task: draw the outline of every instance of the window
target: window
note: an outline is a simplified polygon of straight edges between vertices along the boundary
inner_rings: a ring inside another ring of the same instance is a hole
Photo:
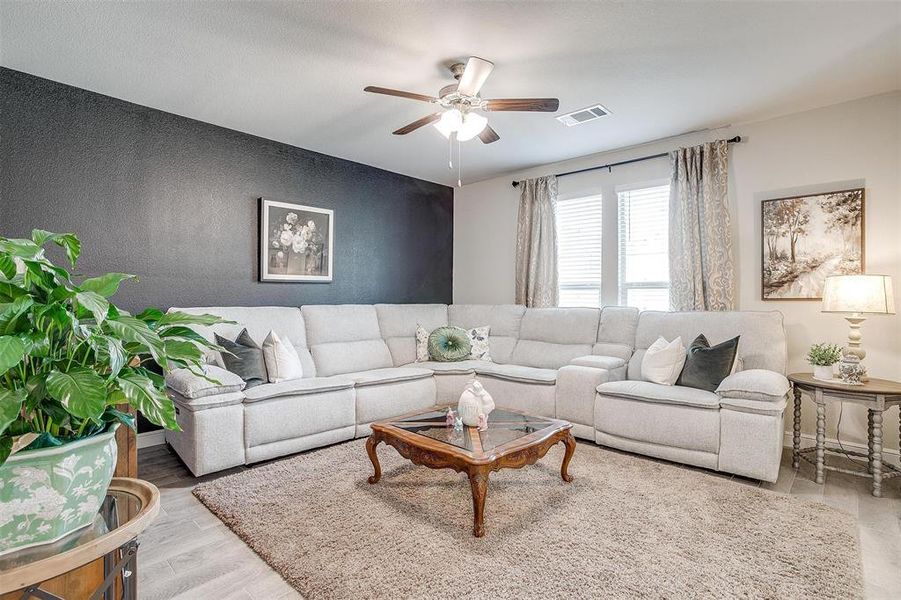
[[[619,281],[619,304],[637,307],[643,310],[669,310],[668,210],[669,198],[669,184],[620,191],[618,195]]]
[[[602,205],[600,196],[585,197],[558,201],[556,215],[558,253],[559,307],[601,307],[601,213]]]

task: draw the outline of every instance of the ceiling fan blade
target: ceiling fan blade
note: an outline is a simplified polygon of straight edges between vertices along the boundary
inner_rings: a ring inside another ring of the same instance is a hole
[[[427,116],[417,120],[394,131],[393,135],[405,135],[422,127],[433,123],[439,120],[442,113],[438,112]]]
[[[490,125],[486,125],[482,132],[478,135],[479,139],[485,144],[489,144],[499,140],[499,136],[496,132]]]
[[[490,74],[494,66],[492,62],[474,56],[469,58],[456,90],[461,94],[471,96],[476,96]]]
[[[375,86],[368,86],[363,90],[366,92],[381,94],[427,102],[438,102],[438,99],[432,96],[379,87]]]
[[[559,106],[559,100],[555,98],[527,98],[523,99],[498,99],[486,100],[484,109],[490,111],[522,111],[545,112],[554,112],[558,110]]]

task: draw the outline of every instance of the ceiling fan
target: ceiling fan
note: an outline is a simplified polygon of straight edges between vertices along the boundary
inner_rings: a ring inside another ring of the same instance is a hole
[[[559,100],[554,98],[494,99],[484,99],[478,94],[495,65],[491,62],[474,56],[469,58],[466,64],[458,63],[451,65],[450,70],[457,82],[443,87],[436,96],[432,96],[374,86],[363,88],[368,92],[411,99],[439,105],[442,109],[393,131],[393,135],[405,135],[432,123],[447,138],[463,142],[478,136],[483,143],[490,144],[501,138],[488,123],[488,119],[476,111],[504,111],[555,112],[559,106]]]

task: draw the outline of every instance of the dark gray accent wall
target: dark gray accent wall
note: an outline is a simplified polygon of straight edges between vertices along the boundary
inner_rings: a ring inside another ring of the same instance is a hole
[[[34,228],[78,233],[84,248],[78,271],[89,276],[111,271],[137,274],[141,281],[125,284],[115,301],[132,312],[150,306],[257,305],[298,305],[323,303],[452,302],[453,189],[227,129],[3,68],[0,83],[0,235],[23,238]],[[335,209],[334,281],[330,283],[259,283],[258,278],[258,197]]]

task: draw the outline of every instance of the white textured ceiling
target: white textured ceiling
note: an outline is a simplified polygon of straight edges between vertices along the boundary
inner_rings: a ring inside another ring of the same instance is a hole
[[[611,117],[568,129],[546,113],[490,113],[489,118],[502,140],[487,147],[475,140],[463,145],[464,180],[470,182],[515,170],[704,128],[784,114],[898,89],[901,76],[901,2],[724,3],[489,2],[302,2],[144,2],[146,3],[0,1],[0,61],[5,66],[170,112],[428,180],[450,184],[457,178],[446,169],[447,143],[431,126],[400,138],[389,132],[430,112],[431,105],[361,92],[366,84],[431,94],[452,81],[444,65],[473,54],[495,61],[495,70],[481,92],[484,97],[557,96],[561,114],[599,101],[612,111]]]

